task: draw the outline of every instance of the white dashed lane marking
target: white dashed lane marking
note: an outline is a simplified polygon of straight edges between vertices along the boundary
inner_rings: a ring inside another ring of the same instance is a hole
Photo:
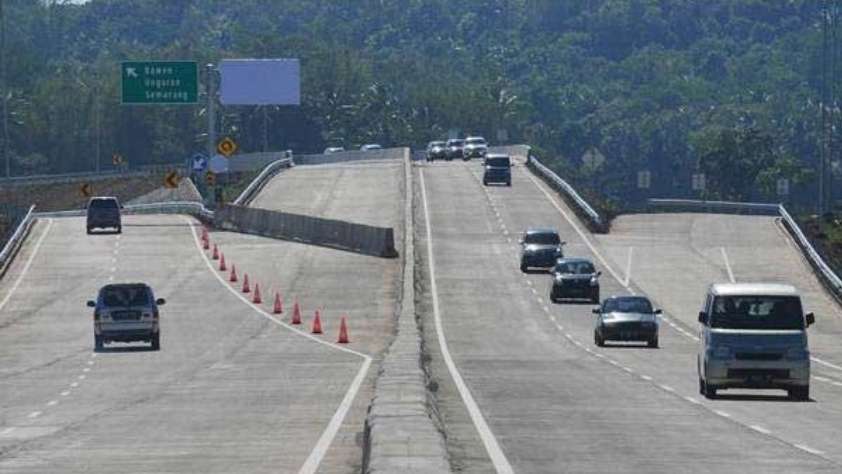
[[[66,396],[70,395],[70,391],[64,391],[59,394],[62,396]]]
[[[37,411],[30,413],[28,416],[28,418],[35,418],[39,417],[42,413],[41,411]]]
[[[820,456],[824,454],[824,452],[810,447],[806,445],[800,444],[796,444],[795,447],[811,454],[815,455]]]
[[[59,402],[56,400],[51,400],[45,405],[49,406],[53,406],[57,404]]]
[[[771,431],[763,427],[756,425],[754,425],[748,426],[753,430],[761,433],[767,435],[771,434]]]

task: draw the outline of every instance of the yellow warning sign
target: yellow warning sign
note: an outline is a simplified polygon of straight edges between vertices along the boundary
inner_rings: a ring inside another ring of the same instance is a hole
[[[91,184],[89,183],[85,183],[80,186],[80,192],[82,196],[88,198],[92,196],[93,192],[93,188]]]
[[[220,154],[226,157],[230,157],[237,151],[238,147],[235,141],[229,137],[226,137],[218,143],[217,150]]]
[[[177,171],[171,171],[166,174],[164,181],[165,187],[173,189],[179,187],[180,177]]]

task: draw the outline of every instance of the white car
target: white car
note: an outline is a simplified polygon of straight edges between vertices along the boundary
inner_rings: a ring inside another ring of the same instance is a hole
[[[330,154],[343,152],[345,151],[344,147],[328,147],[324,150],[323,154]]]
[[[383,148],[381,145],[377,144],[365,144],[360,147],[360,151],[361,151],[382,150]]]
[[[463,159],[468,160],[474,157],[483,158],[487,155],[488,147],[487,141],[482,137],[474,136],[466,138],[463,153]]]

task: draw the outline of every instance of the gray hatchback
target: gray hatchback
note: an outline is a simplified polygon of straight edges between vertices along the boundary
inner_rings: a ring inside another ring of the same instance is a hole
[[[594,340],[597,346],[604,346],[606,341],[610,340],[619,341],[644,341],[651,348],[657,348],[659,344],[658,334],[659,324],[657,315],[663,312],[659,309],[654,309],[648,298],[640,296],[620,296],[606,299],[600,307],[594,309],[593,313],[597,315],[595,323]]]
[[[101,288],[96,300],[87,301],[87,305],[94,309],[94,316],[95,350],[101,350],[107,342],[130,342],[141,341],[150,343],[152,350],[160,350],[160,318],[158,307],[165,304],[165,299],[155,299],[151,288],[143,283],[127,283],[125,284],[110,284]]]

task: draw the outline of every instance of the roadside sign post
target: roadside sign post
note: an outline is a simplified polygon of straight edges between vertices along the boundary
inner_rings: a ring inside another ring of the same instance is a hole
[[[643,170],[638,172],[637,177],[637,185],[638,189],[650,189],[651,185],[651,172],[647,170]]]
[[[781,178],[777,180],[776,192],[778,196],[782,198],[786,198],[790,192],[790,186],[789,179],[785,178]]]
[[[133,61],[121,63],[122,105],[165,105],[196,104],[198,99],[198,82],[197,63],[193,61]]]

